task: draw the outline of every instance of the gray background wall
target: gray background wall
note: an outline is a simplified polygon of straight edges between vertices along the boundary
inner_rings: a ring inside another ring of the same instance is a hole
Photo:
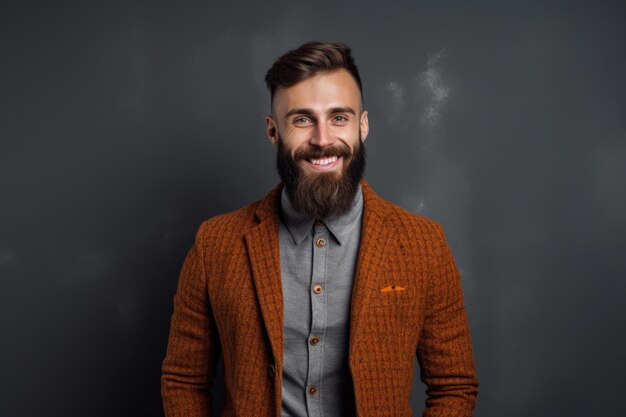
[[[0,12],[1,54],[0,199],[0,416],[160,416],[159,380],[177,275],[201,220],[261,198],[277,181],[273,149],[263,133],[269,98],[263,86],[263,75],[277,55],[308,40],[339,40],[352,46],[362,73],[370,122],[368,180],[381,196],[443,223],[462,275],[481,388],[476,416],[622,416],[626,366],[626,269],[622,258],[626,245],[626,55],[626,5],[622,2],[394,2],[231,2],[216,4],[206,1],[2,2]],[[412,403],[418,416],[424,388],[416,381]]]

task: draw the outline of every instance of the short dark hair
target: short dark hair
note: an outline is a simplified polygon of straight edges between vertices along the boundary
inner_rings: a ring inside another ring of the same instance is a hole
[[[345,69],[352,75],[358,86],[363,101],[363,94],[360,76],[349,47],[341,43],[326,43],[313,41],[305,43],[297,48],[289,51],[278,58],[267,72],[265,79],[267,87],[270,91],[272,103],[276,89],[280,87],[286,88],[294,85],[319,73],[328,72],[340,69]]]

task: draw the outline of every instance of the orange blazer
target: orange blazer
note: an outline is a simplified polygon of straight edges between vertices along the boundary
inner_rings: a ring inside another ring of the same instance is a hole
[[[426,417],[461,417],[472,415],[478,388],[459,274],[440,225],[423,217],[417,216],[378,196],[364,178],[361,182],[364,201],[361,238],[352,295],[349,348],[349,365],[353,380],[357,413],[359,417],[412,416],[410,397],[415,356],[419,360],[422,381],[427,385]],[[222,354],[224,365],[225,403],[220,416],[257,417],[280,417],[283,347],[283,307],[278,235],[280,196],[283,184],[279,183],[266,197],[235,211],[216,216],[202,223],[181,270],[176,293],[167,350],[162,367],[161,390],[166,417],[211,417],[212,390],[217,360]]]

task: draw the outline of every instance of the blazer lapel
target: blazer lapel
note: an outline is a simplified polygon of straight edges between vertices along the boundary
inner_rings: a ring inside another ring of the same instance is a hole
[[[279,200],[283,183],[279,183],[259,204],[255,213],[255,218],[259,223],[244,235],[252,272],[254,284],[260,306],[262,316],[269,338],[275,361],[282,370],[283,347],[283,303],[282,286],[279,251],[278,229],[279,221]]]
[[[359,325],[361,317],[365,314],[364,310],[369,300],[377,279],[384,274],[384,261],[385,248],[389,248],[388,243],[390,235],[386,226],[387,222],[383,199],[378,196],[366,180],[362,178],[361,182],[364,201],[360,240],[360,245],[352,294],[351,307],[349,354],[350,363],[358,359],[354,357],[356,345],[358,347]]]

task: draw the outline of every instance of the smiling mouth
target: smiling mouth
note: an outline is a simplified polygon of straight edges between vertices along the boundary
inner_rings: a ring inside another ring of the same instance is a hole
[[[317,170],[327,170],[331,169],[337,165],[339,160],[343,157],[333,156],[332,157],[318,158],[309,158],[305,159],[309,166],[310,166]]]

